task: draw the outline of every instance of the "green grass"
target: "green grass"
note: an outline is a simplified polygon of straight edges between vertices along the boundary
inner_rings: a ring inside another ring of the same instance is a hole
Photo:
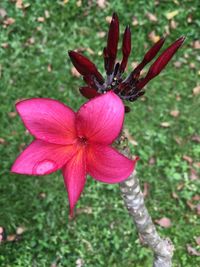
[[[200,194],[199,181],[189,179],[190,169],[195,167],[182,159],[183,155],[191,156],[194,163],[199,162],[200,146],[191,140],[191,136],[199,134],[200,116],[200,96],[193,96],[192,91],[200,78],[198,72],[200,68],[199,51],[192,48],[192,42],[199,38],[199,30],[200,22],[198,1],[161,1],[157,7],[153,1],[109,1],[104,9],[100,9],[93,1],[83,1],[79,8],[75,1],[69,1],[66,5],[62,5],[62,1],[23,1],[30,4],[24,12],[16,8],[14,2],[3,0],[0,4],[7,11],[8,17],[15,18],[15,23],[6,28],[1,24],[0,41],[9,44],[8,48],[0,48],[0,64],[1,68],[0,83],[0,137],[5,139],[5,143],[0,145],[0,226],[5,226],[7,234],[13,234],[18,226],[23,226],[27,229],[17,242],[6,242],[0,245],[0,266],[24,267],[29,266],[47,267],[56,262],[58,266],[76,266],[77,259],[82,259],[87,267],[150,267],[152,262],[152,253],[140,245],[136,230],[123,205],[118,185],[109,185],[98,183],[89,178],[83,194],[77,206],[80,213],[72,222],[68,218],[68,210],[67,195],[64,188],[62,174],[58,172],[44,177],[32,177],[10,174],[10,167],[18,154],[21,146],[30,142],[31,137],[27,135],[19,117],[10,118],[9,113],[15,110],[15,101],[20,98],[41,97],[48,97],[60,100],[76,110],[84,100],[78,93],[78,87],[84,83],[71,75],[71,64],[67,54],[68,50],[78,48],[91,48],[96,54],[90,55],[86,50],[85,54],[95,61],[101,71],[103,71],[103,59],[98,54],[104,47],[107,38],[97,38],[97,32],[107,31],[108,25],[105,18],[116,11],[121,21],[121,32],[127,24],[131,25],[133,47],[129,67],[132,61],[139,61],[145,53],[144,45],[151,46],[148,35],[153,29],[161,37],[169,22],[164,14],[178,9],[179,13],[174,18],[178,24],[177,28],[172,30],[166,41],[165,47],[181,35],[188,36],[185,43],[172,62],[179,60],[182,64],[181,68],[175,68],[171,62],[163,73],[148,85],[145,101],[139,100],[131,104],[132,112],[127,115],[126,126],[137,141],[139,146],[132,147],[132,151],[141,158],[137,166],[138,175],[142,184],[147,181],[150,185],[150,192],[146,202],[153,219],[168,217],[172,220],[172,227],[167,229],[157,227],[160,234],[171,238],[176,248],[174,259],[174,267],[200,267],[200,257],[189,255],[185,246],[190,243],[195,249],[200,250],[195,241],[195,237],[200,236],[200,224],[196,210],[191,211],[186,202],[195,195]],[[150,22],[145,15],[146,12],[155,13],[158,19],[157,23]],[[43,24],[37,21],[37,17],[43,17],[46,9],[50,16]],[[181,114],[176,118],[170,117],[170,110],[178,109]],[[133,15],[137,17],[139,25],[134,27],[131,23]],[[170,122],[170,128],[162,128],[159,123]],[[31,36],[36,42],[32,45],[25,45]],[[153,166],[148,163],[152,156],[157,160]],[[172,198],[172,192],[177,192],[178,199]],[[195,63],[196,69],[190,69],[190,63]],[[187,17],[192,14],[192,22],[188,23]],[[52,64],[52,71],[48,72],[48,64]],[[46,193],[45,199],[40,197],[40,193]],[[176,137],[180,138],[181,144],[176,143]],[[183,184],[181,190],[176,189],[179,184]],[[198,167],[196,174],[200,175]]]

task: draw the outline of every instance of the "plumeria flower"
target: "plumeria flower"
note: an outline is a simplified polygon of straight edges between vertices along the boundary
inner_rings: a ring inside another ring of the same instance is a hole
[[[121,99],[112,92],[109,92],[101,96],[95,98],[82,105],[79,110],[75,112],[67,106],[56,100],[41,98],[34,98],[17,103],[16,108],[25,126],[36,139],[19,155],[13,165],[11,171],[15,173],[30,175],[44,175],[52,173],[59,169],[62,169],[65,184],[68,194],[71,215],[85,185],[87,173],[97,180],[106,183],[118,183],[129,177],[133,170],[137,159],[133,160],[129,159],[110,146],[118,136],[122,129],[124,118],[124,107]]]
[[[116,13],[114,13],[110,25],[107,40],[107,46],[103,49],[104,60],[104,64],[107,77],[105,80],[94,64],[87,58],[81,54],[74,51],[69,51],[69,55],[73,64],[77,70],[82,76],[87,85],[86,87],[81,87],[80,90],[81,94],[87,98],[91,98],[98,95],[111,90],[117,94],[122,100],[134,101],[145,93],[143,88],[149,81],[155,77],[162,71],[185,40],[182,36],[169,46],[154,62],[149,69],[145,77],[141,79],[140,74],[142,70],[149,62],[153,60],[165,42],[165,38],[162,38],[148,50],[140,64],[125,78],[123,76],[131,50],[131,32],[129,26],[126,27],[123,37],[122,50],[123,57],[121,62],[116,62],[117,51],[119,36],[119,21]]]

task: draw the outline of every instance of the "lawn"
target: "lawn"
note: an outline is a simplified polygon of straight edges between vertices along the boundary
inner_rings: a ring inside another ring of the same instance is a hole
[[[128,129],[132,143],[131,150],[134,155],[139,155],[140,159],[137,165],[137,172],[142,187],[147,184],[149,188],[145,202],[154,221],[166,217],[170,219],[172,225],[167,228],[156,225],[161,236],[170,236],[175,246],[174,267],[200,267],[200,219],[200,138],[200,93],[198,87],[200,83],[200,40],[199,30],[200,26],[199,1],[176,0],[172,1],[99,1],[73,1],[24,0],[22,7],[20,1],[2,0],[0,4],[0,158],[0,226],[5,228],[8,240],[0,244],[0,266],[5,267],[44,267],[48,266],[91,267],[150,267],[152,263],[152,252],[141,245],[135,228],[123,204],[118,185],[110,185],[96,182],[89,177],[83,194],[77,206],[76,217],[71,221],[68,216],[68,202],[61,172],[41,177],[25,176],[10,173],[10,168],[17,155],[32,140],[15,111],[15,102],[22,98],[47,97],[62,101],[76,110],[85,100],[79,93],[78,88],[84,84],[81,78],[75,74],[66,51],[77,49],[92,59],[103,74],[102,50],[105,45],[109,18],[115,10],[119,15],[121,34],[128,23],[131,27],[132,35],[132,51],[127,71],[131,71],[131,64],[142,59],[145,52],[157,38],[168,34],[165,47],[184,34],[187,38],[183,46],[161,74],[148,84],[145,96],[130,104],[131,112],[126,115],[125,127]]]

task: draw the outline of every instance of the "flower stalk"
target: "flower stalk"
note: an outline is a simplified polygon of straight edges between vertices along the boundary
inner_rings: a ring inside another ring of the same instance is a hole
[[[143,245],[147,245],[154,252],[154,256],[153,267],[172,267],[172,259],[174,250],[174,246],[169,238],[161,238],[156,230],[155,226],[150,215],[149,214],[144,202],[144,197],[140,187],[139,181],[136,174],[135,170],[129,177],[129,178],[124,181],[120,183],[120,189],[127,209],[135,224],[140,237],[140,239]],[[116,146],[121,152],[123,154],[130,157],[131,155],[127,139],[124,133],[116,140]]]

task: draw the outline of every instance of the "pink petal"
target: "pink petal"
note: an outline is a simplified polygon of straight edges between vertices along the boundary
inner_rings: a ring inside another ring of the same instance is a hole
[[[70,144],[74,143],[76,137],[75,122],[75,113],[71,109],[60,102],[52,99],[46,99],[36,98],[22,101],[16,104],[16,108],[24,123],[32,135],[34,135],[38,139],[48,142],[58,144]]]
[[[78,135],[87,138],[90,142],[94,142],[102,144],[111,144],[115,138],[116,139],[119,134],[121,130],[124,118],[124,106],[122,102],[119,97],[112,92],[109,92],[101,96],[95,98],[89,101],[85,104],[81,106],[81,107],[77,113],[77,127]]]
[[[130,175],[133,171],[135,166],[136,160],[131,160],[124,156],[114,149],[108,146],[96,145],[91,145],[88,150],[87,155],[87,170],[88,172],[93,178],[102,182],[111,183],[117,183],[122,181],[129,177]]]
[[[21,153],[14,163],[11,169],[12,172],[16,173],[32,175],[45,175],[53,172],[62,167],[76,152],[76,146],[72,145],[62,145],[52,144],[39,140],[35,140]]]
[[[70,208],[70,214],[73,218],[73,211],[76,204],[84,188],[84,187],[86,180],[86,163],[84,150],[80,149],[68,163],[64,166],[63,171],[64,180],[67,192],[68,192],[68,196]]]

